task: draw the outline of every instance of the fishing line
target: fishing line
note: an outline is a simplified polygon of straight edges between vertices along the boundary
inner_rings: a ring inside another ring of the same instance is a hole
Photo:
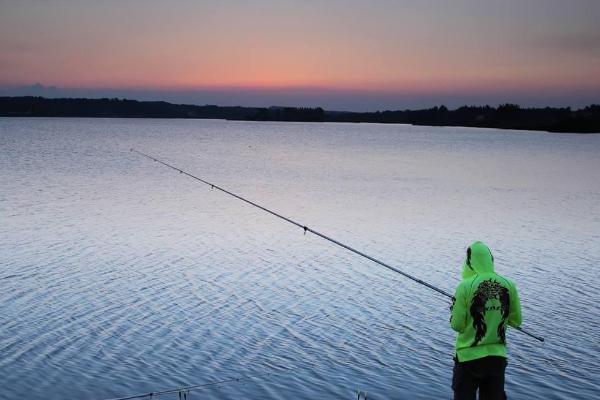
[[[180,173],[207,185],[214,189],[218,190],[235,198],[262,210],[274,216],[300,228],[306,233],[309,232],[336,245],[363,257],[375,263],[401,275],[446,297],[454,301],[454,296],[446,291],[388,264],[350,246],[336,240],[307,226],[247,199],[237,194],[225,189],[161,160],[132,148],[129,150],[163,165]],[[517,330],[539,341],[543,342],[544,338],[533,334],[519,327],[516,327]]]

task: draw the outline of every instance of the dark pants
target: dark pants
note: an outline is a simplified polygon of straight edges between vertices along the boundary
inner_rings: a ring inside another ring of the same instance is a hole
[[[479,389],[479,400],[505,400],[506,396],[504,391],[505,371],[507,363],[506,358],[495,356],[490,356],[479,359],[465,362],[459,362],[455,357],[455,363],[453,373],[452,388],[454,391],[454,400],[475,400],[477,391]]]

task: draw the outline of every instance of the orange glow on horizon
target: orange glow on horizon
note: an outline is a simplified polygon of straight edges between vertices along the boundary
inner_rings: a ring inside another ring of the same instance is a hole
[[[186,82],[179,79],[172,82],[158,82],[152,79],[144,80],[136,79],[132,81],[126,80],[107,80],[102,81],[94,80],[69,81],[61,82],[56,80],[48,82],[42,80],[38,82],[46,86],[53,86],[69,89],[122,89],[145,90],[184,91],[228,91],[232,90],[249,91],[306,91],[357,92],[389,94],[395,93],[416,94],[446,94],[454,92],[482,93],[489,92],[517,91],[578,90],[588,91],[600,90],[600,85],[591,85],[586,81],[569,83],[536,81],[529,80],[522,82],[507,79],[503,80],[473,82],[465,81],[425,81],[419,80],[400,82],[339,82],[335,83],[323,82],[317,82],[313,80],[299,81],[272,80],[232,81],[225,80],[206,83],[199,81]],[[23,81],[16,84],[24,86],[31,85],[32,81]],[[0,82],[2,84],[16,85],[12,83]]]

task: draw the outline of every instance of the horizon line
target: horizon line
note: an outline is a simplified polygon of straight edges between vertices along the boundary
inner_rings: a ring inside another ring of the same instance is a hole
[[[372,112],[380,110],[425,109],[441,105],[453,108],[471,104],[497,106],[503,104],[517,104],[527,107],[563,107],[580,108],[592,104],[600,103],[600,89],[588,88],[565,90],[558,88],[533,90],[526,88],[517,89],[501,88],[490,90],[477,89],[451,90],[384,90],[352,88],[330,88],[314,86],[280,88],[242,87],[200,87],[183,89],[152,87],[114,87],[98,88],[49,86],[39,83],[26,85],[4,84],[0,83],[0,96],[38,96],[50,98],[122,98],[143,101],[164,101],[176,104],[206,104],[226,106],[268,107],[273,105],[295,107],[321,107],[332,110],[359,112]]]
[[[123,97],[47,97],[39,95],[28,95],[10,96],[0,95],[0,98],[38,98],[46,100],[88,100],[95,101],[99,100],[120,101],[132,101],[142,103],[160,102],[180,106],[205,107],[236,108],[249,108],[264,109],[277,108],[308,109],[321,109],[325,112],[352,113],[360,114],[365,113],[419,111],[439,109],[445,108],[449,111],[455,111],[461,108],[488,108],[497,109],[501,107],[515,107],[522,110],[549,109],[570,109],[574,111],[580,111],[587,108],[600,106],[600,102],[598,103],[593,102],[582,107],[576,108],[568,106],[561,107],[549,106],[521,106],[520,104],[507,102],[496,105],[484,104],[465,104],[455,107],[449,107],[442,103],[438,105],[429,107],[421,108],[390,109],[371,111],[353,111],[329,109],[321,106],[293,106],[273,104],[269,106],[229,105],[212,104],[208,103],[202,104],[176,103],[164,100],[141,100]]]

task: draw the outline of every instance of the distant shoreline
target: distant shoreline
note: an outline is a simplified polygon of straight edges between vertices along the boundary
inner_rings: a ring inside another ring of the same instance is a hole
[[[348,112],[328,111],[321,108],[289,107],[240,107],[208,105],[204,106],[177,104],[160,101],[142,101],[119,99],[51,98],[24,96],[26,97],[0,97],[0,117],[73,117],[96,118],[167,118],[190,119],[219,119],[245,121],[329,122],[408,124],[420,126],[435,126],[492,128],[572,133],[600,133],[600,105],[593,105],[577,110],[566,108],[523,108],[513,104],[507,104],[496,107],[484,106],[466,106],[451,110],[443,106],[420,110],[409,110],[366,112]]]

